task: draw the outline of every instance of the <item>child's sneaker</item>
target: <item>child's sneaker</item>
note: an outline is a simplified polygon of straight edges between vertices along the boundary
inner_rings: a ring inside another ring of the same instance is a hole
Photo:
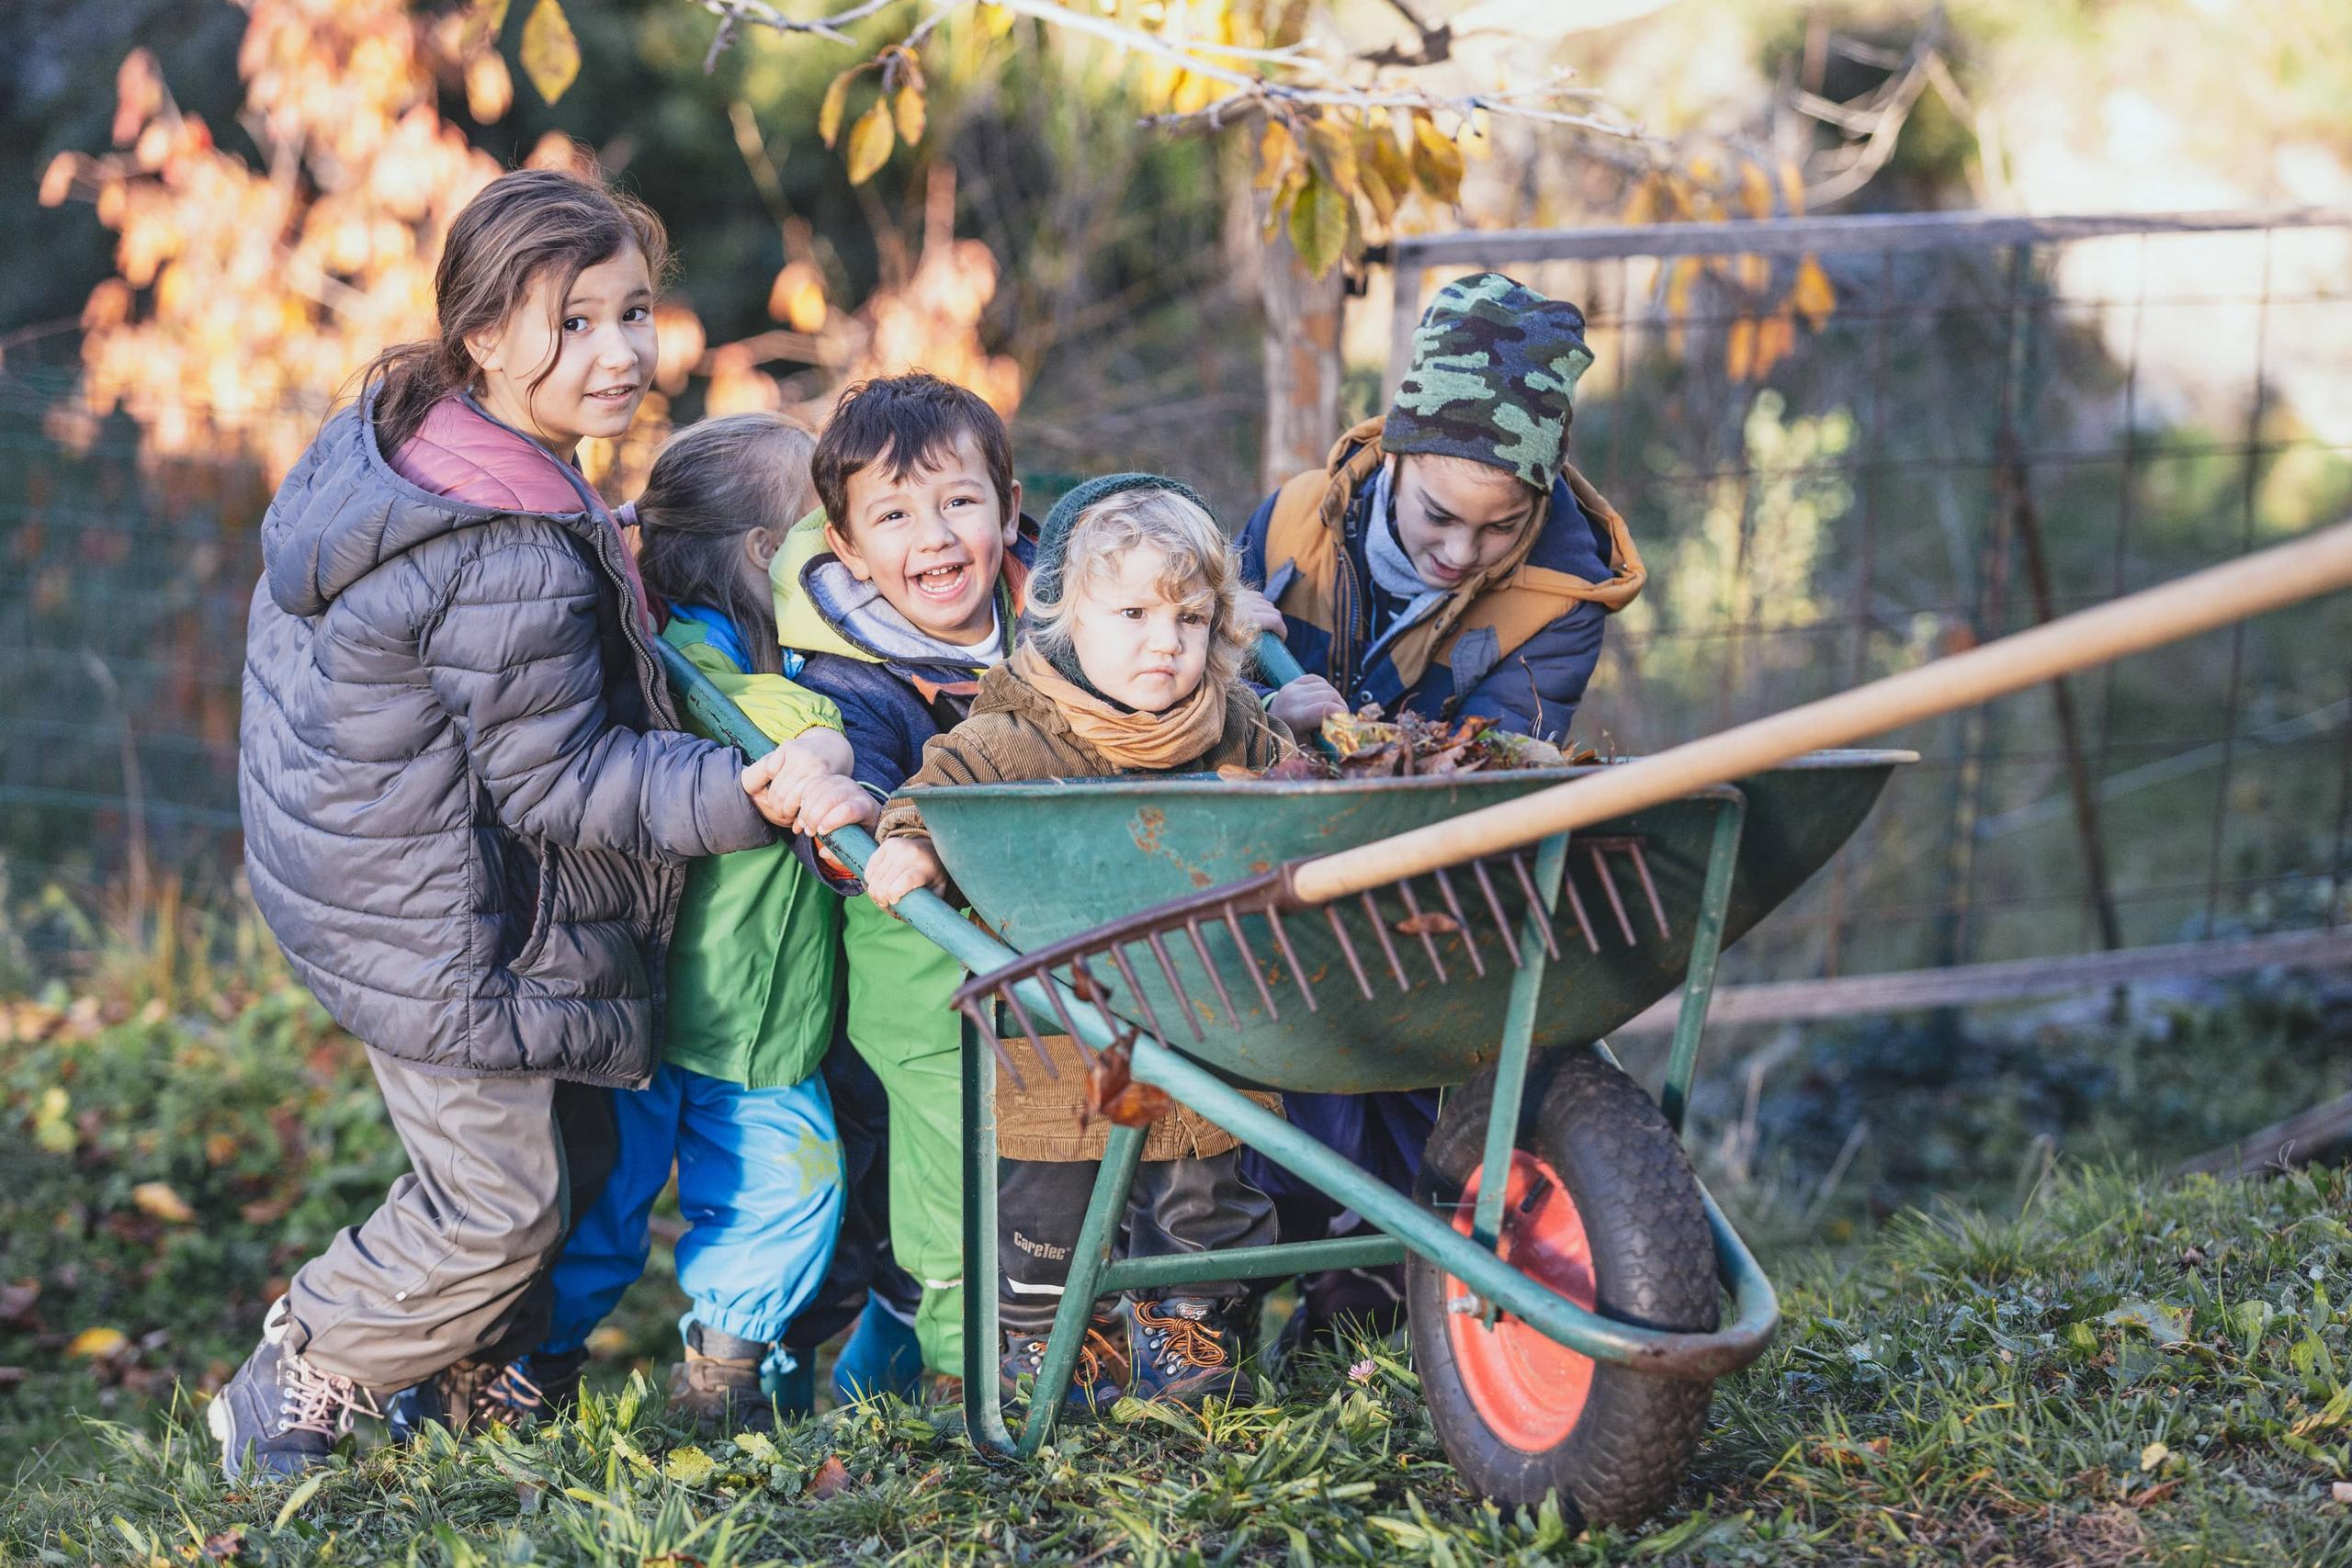
[[[262,1342],[211,1403],[207,1413],[208,1428],[222,1447],[222,1469],[229,1482],[235,1483],[248,1467],[265,1475],[292,1476],[325,1462],[338,1438],[350,1429],[354,1414],[379,1415],[369,1396],[350,1379],[324,1371],[283,1347],[291,1320],[285,1298],[278,1299],[266,1315]]]
[[[1125,1306],[1133,1366],[1132,1393],[1140,1400],[1162,1397],[1194,1406],[1211,1398],[1231,1400],[1243,1397],[1248,1390],[1238,1368],[1244,1348],[1233,1320],[1233,1303],[1216,1299],[1171,1296],[1159,1301],[1134,1300]]]
[[[533,1352],[514,1359],[473,1395],[469,1425],[479,1427],[495,1421],[518,1429],[548,1416],[576,1406],[588,1352],[584,1348],[564,1353]]]
[[[768,1345],[727,1335],[696,1322],[688,1327],[684,1361],[673,1366],[668,1387],[671,1408],[701,1427],[771,1431],[775,1424],[775,1409],[762,1386],[761,1368],[769,1352]]]
[[[1108,1409],[1123,1393],[1128,1368],[1127,1358],[1120,1343],[1125,1337],[1116,1316],[1097,1311],[1090,1319],[1077,1364],[1063,1401],[1067,1412],[1088,1413]],[[1046,1337],[1010,1329],[1005,1332],[1005,1351],[1000,1365],[1000,1388],[1007,1401],[1025,1399],[1041,1370],[1046,1345]]]

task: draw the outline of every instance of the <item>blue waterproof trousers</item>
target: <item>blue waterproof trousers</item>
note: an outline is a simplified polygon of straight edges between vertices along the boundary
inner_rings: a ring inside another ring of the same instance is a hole
[[[663,1063],[646,1089],[611,1091],[619,1138],[615,1168],[597,1202],[580,1215],[550,1277],[554,1302],[543,1354],[575,1352],[643,1270],[650,1249],[650,1215],[675,1165],[685,1234],[675,1246],[676,1278],[692,1303],[688,1319],[737,1338],[773,1344],[820,1290],[831,1263],[844,1204],[842,1161],[830,1094],[820,1074],[786,1088],[754,1089]]]

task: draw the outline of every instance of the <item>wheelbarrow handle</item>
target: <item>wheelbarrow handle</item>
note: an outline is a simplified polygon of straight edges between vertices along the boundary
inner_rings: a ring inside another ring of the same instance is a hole
[[[2343,522],[2298,539],[2058,619],[1955,655],[1626,763],[1606,767],[1539,792],[1343,851],[1298,862],[1288,867],[1289,892],[1303,904],[1315,905],[1587,827],[1769,769],[1812,751],[1837,748],[2352,585],[2352,522]]]
[[[1259,671],[1268,685],[1279,688],[1303,677],[1306,672],[1282,638],[1271,633],[1261,632],[1254,644],[1253,654]]]
[[[698,667],[668,642],[656,638],[655,646],[672,687],[689,712],[710,733],[754,760],[773,750],[778,743],[754,726]],[[902,898],[892,910],[921,933],[975,972],[984,972],[1017,959],[1018,953],[988,937],[942,897],[927,889],[918,889]],[[820,841],[834,858],[860,876],[878,844],[863,827],[848,827],[822,836]]]

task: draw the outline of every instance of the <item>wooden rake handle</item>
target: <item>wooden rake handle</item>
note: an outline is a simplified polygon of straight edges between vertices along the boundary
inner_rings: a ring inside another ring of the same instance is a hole
[[[1504,803],[1294,865],[1290,889],[1302,903],[1320,904],[1418,874],[1536,842],[1773,767],[1812,751],[1848,746],[1884,732],[2352,585],[2352,521],[1850,690]]]

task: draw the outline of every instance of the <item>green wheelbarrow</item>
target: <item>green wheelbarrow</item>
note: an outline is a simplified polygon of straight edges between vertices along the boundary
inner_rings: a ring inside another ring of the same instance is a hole
[[[1778,1325],[1777,1300],[1758,1264],[1691,1173],[1679,1137],[1719,953],[1823,865],[1866,816],[1905,752],[1825,750],[2352,582],[2352,527],[2344,525],[1646,759],[1592,768],[1319,783],[1166,777],[1004,784],[922,792],[923,813],[944,863],[991,935],[935,896],[918,893],[899,912],[974,974],[956,998],[964,1014],[967,1427],[975,1444],[1008,1459],[1031,1455],[1051,1436],[1096,1298],[1122,1290],[1405,1261],[1411,1348],[1435,1429],[1465,1482],[1501,1503],[1532,1504],[1555,1492],[1588,1521],[1640,1519],[1668,1501],[1696,1449],[1713,1382],[1761,1355]],[[1114,1126],[1023,1429],[1008,1428],[996,1376],[995,1079],[1051,1069],[1046,1033],[1131,1052],[1131,1071],[1354,1211],[1375,1235],[1171,1257],[1114,1257],[1145,1130]],[[1250,1087],[1299,1090],[1448,1088],[1415,1193],[1397,1192],[1245,1096]],[[1620,1071],[1602,1037],[1680,985],[1684,997],[1657,1100]],[[696,671],[664,647],[674,684],[703,723],[756,756],[770,745]],[[854,829],[828,837],[836,856],[862,869],[874,841]]]

